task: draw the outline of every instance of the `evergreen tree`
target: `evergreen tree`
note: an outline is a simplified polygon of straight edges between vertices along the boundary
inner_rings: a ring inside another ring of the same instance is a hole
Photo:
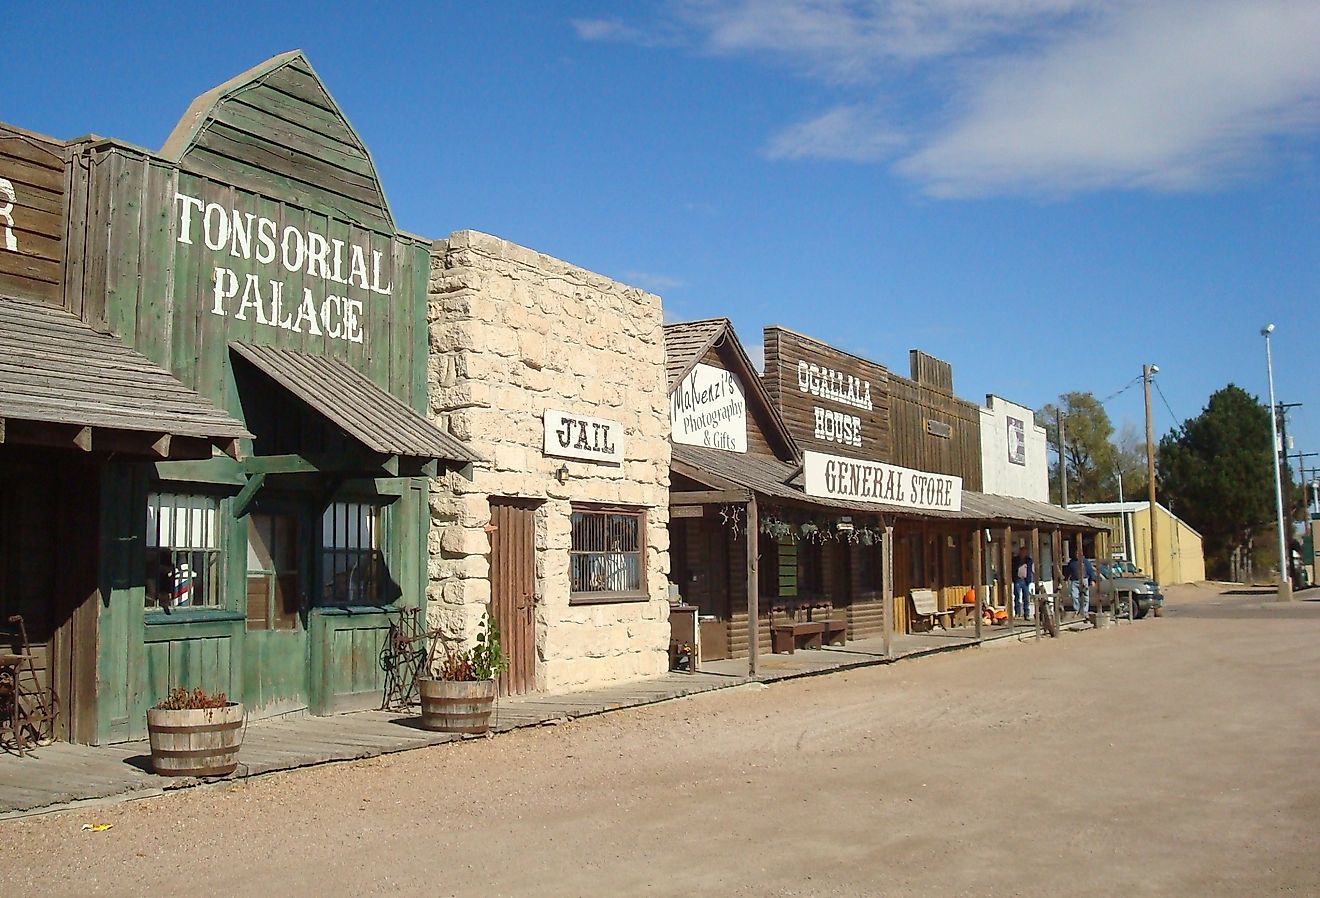
[[[1252,549],[1256,533],[1270,524],[1274,518],[1273,463],[1270,412],[1257,398],[1231,384],[1213,394],[1201,414],[1161,439],[1157,459],[1157,483],[1160,499],[1167,506],[1176,506],[1179,515],[1202,534],[1208,569],[1221,578],[1227,574],[1234,549]]]

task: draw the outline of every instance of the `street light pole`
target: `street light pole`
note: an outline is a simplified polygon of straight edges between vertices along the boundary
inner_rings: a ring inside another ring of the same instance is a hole
[[[1151,395],[1150,386],[1152,376],[1160,371],[1157,365],[1145,364],[1143,369],[1146,421],[1146,445],[1147,449],[1149,517],[1150,532],[1151,574],[1153,582],[1159,585],[1159,560],[1157,552],[1157,519],[1158,508],[1156,499],[1155,464],[1151,407]],[[1157,617],[1161,614],[1160,607],[1157,603],[1153,608]]]
[[[1270,336],[1275,326],[1271,323],[1261,328],[1260,333],[1265,339],[1271,424],[1271,437],[1278,537],[1279,560],[1278,579],[1278,599],[1283,602],[1292,600],[1288,552],[1285,534],[1279,452],[1279,441],[1272,367],[1272,358]]]

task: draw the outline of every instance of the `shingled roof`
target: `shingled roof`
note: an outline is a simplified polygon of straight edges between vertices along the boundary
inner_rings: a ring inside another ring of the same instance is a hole
[[[109,429],[225,441],[252,437],[243,424],[114,336],[97,331],[63,309],[44,303],[0,296],[0,419]]]

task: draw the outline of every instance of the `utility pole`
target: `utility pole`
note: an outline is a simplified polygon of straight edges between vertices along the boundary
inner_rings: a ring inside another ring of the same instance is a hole
[[[1147,463],[1148,471],[1148,484],[1151,566],[1152,580],[1159,585],[1159,560],[1157,552],[1157,519],[1158,507],[1156,499],[1155,466],[1151,404],[1151,377],[1159,371],[1158,366],[1146,363],[1143,367],[1143,377],[1145,401]],[[1156,616],[1160,616],[1160,607],[1156,604],[1154,609]]]
[[[1281,471],[1286,470],[1290,445],[1288,439],[1286,423],[1288,410],[1294,408],[1301,407],[1303,403],[1278,403],[1275,407],[1278,420],[1281,442],[1280,453],[1282,462]],[[1292,506],[1291,501],[1292,477],[1288,476],[1286,480],[1282,481],[1282,495],[1286,526],[1287,536],[1290,542],[1293,534]]]
[[[1056,418],[1058,434],[1058,441],[1060,489],[1061,503],[1062,507],[1067,508],[1069,504],[1068,497],[1066,459],[1066,443],[1063,420],[1061,410],[1056,409]]]

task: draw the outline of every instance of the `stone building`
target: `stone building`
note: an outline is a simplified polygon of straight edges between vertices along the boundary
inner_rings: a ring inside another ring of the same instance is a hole
[[[458,643],[472,638],[489,602],[512,666],[501,684],[506,693],[584,688],[612,681],[664,673],[668,664],[668,501],[670,450],[662,313],[659,297],[486,234],[463,230],[433,244],[429,310],[430,352],[428,375],[431,418],[488,461],[445,476],[431,495],[428,621]]]
[[[986,493],[1027,499],[1045,503],[1049,502],[1047,445],[1045,429],[1035,422],[1034,412],[1029,408],[988,393],[985,404],[980,410],[980,441],[982,457],[983,488]]]

